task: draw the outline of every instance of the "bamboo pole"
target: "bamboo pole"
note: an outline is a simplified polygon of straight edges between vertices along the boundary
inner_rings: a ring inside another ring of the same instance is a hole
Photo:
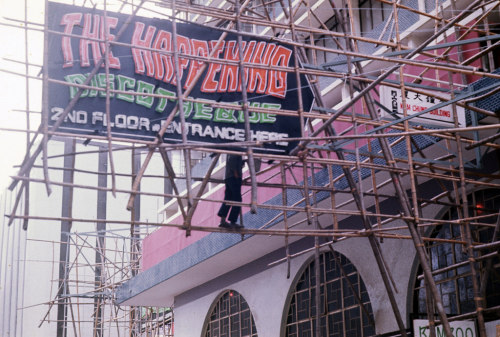
[[[115,198],[116,196],[116,183],[115,168],[113,156],[113,147],[111,133],[111,128],[112,120],[111,122],[110,99],[111,98],[110,91],[110,78],[109,59],[110,43],[108,33],[107,7],[106,5],[107,1],[104,0],[104,34],[105,46],[104,55],[105,77],[106,90],[105,101],[105,110],[107,122],[107,135],[108,151],[111,174],[112,188],[112,193]]]
[[[241,84],[242,106],[244,118],[245,134],[245,139],[247,142],[251,141],[251,134],[249,116],[249,105],[247,91],[247,77],[243,63],[244,59],[243,48],[243,44],[241,32],[241,21],[240,19],[243,12],[240,6],[239,1],[235,1],[235,7],[237,39],[238,57],[238,77]],[[253,149],[250,145],[246,150],[248,159],[247,163],[249,168],[251,184],[251,204],[250,209],[253,214],[257,213],[257,186],[255,164],[253,152]]]
[[[283,236],[286,253],[281,261],[286,261],[288,278],[292,257],[314,252],[317,267],[319,250],[350,238],[366,238],[370,240],[412,240],[421,261],[428,261],[421,247],[425,243],[447,243],[465,246],[469,255],[500,247],[500,243],[494,237],[490,243],[473,242],[468,232],[472,226],[494,228],[487,218],[499,215],[494,210],[485,215],[467,214],[466,191],[479,188],[499,188],[498,175],[475,172],[464,166],[466,159],[463,152],[480,146],[490,151],[500,149],[497,143],[499,124],[433,130],[409,125],[412,117],[394,123],[377,119],[371,89],[380,84],[401,88],[402,92],[420,93],[449,102],[455,110],[456,105],[467,108],[476,101],[499,94],[496,86],[467,96],[460,101],[446,98],[444,93],[429,86],[417,86],[422,82],[462,89],[463,85],[432,78],[427,73],[453,72],[462,76],[477,75],[498,80],[500,75],[470,67],[469,63],[488,53],[498,44],[487,26],[482,29],[489,13],[498,6],[497,2],[476,1],[459,14],[445,20],[437,11],[428,14],[388,0],[380,0],[393,6],[394,25],[385,24],[384,31],[395,30],[396,40],[384,41],[357,36],[354,31],[330,32],[306,0],[293,4],[277,0],[272,2],[285,8],[282,22],[270,22],[273,17],[266,6],[260,14],[246,3],[240,8],[237,2],[220,9],[202,5],[196,6],[173,0],[161,3],[174,9],[173,14],[151,11],[179,22],[184,20],[177,16],[176,10],[200,15],[209,20],[229,20],[228,28],[220,29],[222,34],[237,33],[239,60],[231,61],[196,55],[178,55],[177,48],[165,53],[177,59],[176,74],[179,83],[178,57],[194,62],[226,64],[238,67],[242,90],[243,106],[232,106],[219,102],[209,102],[215,107],[228,107],[242,112],[245,117],[245,130],[248,136],[248,114],[272,112],[280,116],[294,116],[300,119],[302,130],[312,130],[296,138],[301,144],[295,155],[277,156],[253,153],[252,149],[262,144],[247,138],[245,142],[215,145],[207,143],[191,144],[185,138],[181,144],[163,144],[161,137],[147,141],[132,141],[111,135],[109,128],[106,136],[81,137],[107,143],[110,160],[114,151],[121,150],[111,145],[121,141],[147,148],[149,158],[130,189],[98,188],[81,184],[61,183],[49,178],[51,171],[93,173],[89,170],[61,169],[48,164],[48,160],[59,157],[47,155],[47,142],[53,135],[72,136],[67,133],[41,128],[43,160],[42,165],[29,164],[34,157],[27,157],[15,182],[23,181],[9,220],[41,220],[48,226],[55,221],[95,223],[95,219],[83,219],[59,217],[41,217],[27,213],[16,215],[23,189],[33,183],[110,192],[131,194],[131,200],[136,196],[173,197],[178,203],[184,224],[142,222],[134,218],[130,221],[106,220],[110,225],[128,225],[144,227],[140,235],[147,233],[146,226],[177,228],[181,230],[220,233],[222,229],[191,225],[192,218],[199,202],[215,202],[202,194],[209,182],[220,184],[222,180],[209,177],[216,159],[203,178],[185,177],[187,183],[199,182],[201,187],[197,195],[191,195],[191,188],[182,196],[175,187],[173,194],[153,193],[138,189],[140,177],[159,178],[145,173],[149,161],[158,149],[172,182],[175,175],[167,155],[170,150],[181,150],[187,163],[191,151],[211,151],[218,156],[244,149],[248,156],[264,160],[280,160],[279,164],[258,173],[250,167],[251,203],[232,203],[246,207],[276,210],[277,215],[257,229],[244,229],[236,234]],[[298,110],[276,111],[248,106],[245,72],[251,67],[285,72],[299,81],[304,74],[310,79],[319,105],[311,112],[302,111],[302,104]],[[242,37],[258,37],[257,33],[241,31],[240,24],[253,24],[259,28],[267,26],[274,36],[263,37],[268,43],[285,42],[294,49],[295,56],[306,60],[309,52],[313,57],[313,66],[300,67],[297,58],[294,67],[278,67],[250,64],[243,59]],[[406,9],[443,25],[431,38],[436,38],[450,28],[466,31],[456,41],[428,47],[429,39],[413,50],[403,43],[398,30],[398,13]],[[337,112],[325,105],[318,83],[319,79],[342,80],[352,91],[360,88],[362,94],[351,98],[355,101],[363,100],[363,111],[351,111],[353,106]],[[428,315],[432,315],[437,297],[431,284],[436,273],[452,270],[470,264],[473,268],[481,260],[491,262],[495,251],[474,260],[456,263],[444,268],[424,273],[426,283]],[[133,265],[119,265],[109,259],[102,263],[114,269],[96,290],[113,289],[117,277],[124,279],[137,272]],[[362,61],[390,62],[390,72],[400,76],[396,82],[381,77],[369,78],[360,65]],[[465,237],[457,239],[441,239],[423,236],[427,229],[446,224],[462,224]],[[459,208],[462,199],[461,219],[453,220],[425,218],[424,211],[430,206]],[[314,58],[315,53],[346,56],[347,73],[336,73],[329,70],[329,62],[319,66]],[[152,333],[161,322],[150,308],[144,308],[148,314],[141,319],[138,311],[133,311],[133,328],[146,328],[144,334]],[[468,59],[452,60],[452,48],[485,41],[489,46]],[[435,137],[442,141],[445,154],[436,157],[418,146],[414,136]],[[392,183],[405,211],[401,214],[386,214],[380,208],[382,200],[395,196],[389,191]],[[282,205],[269,205],[257,202],[256,191],[263,188],[282,193]],[[388,267],[380,250],[372,246],[389,295],[395,286]],[[316,241],[312,249],[290,254],[289,239],[293,237],[311,237]],[[350,216],[361,216],[367,226],[364,230],[339,230],[339,221]],[[397,50],[380,55],[367,55],[355,49],[359,41]],[[484,275],[478,275],[480,285],[474,312],[460,317],[477,317],[496,308],[486,309],[481,303],[484,292]],[[79,91],[90,89],[105,92],[107,104],[111,95],[120,91],[104,88],[95,88],[87,84],[75,85],[44,77],[43,82],[76,87]],[[418,182],[433,179],[440,184],[440,189],[435,195],[423,197],[418,190]],[[168,124],[184,102],[200,102],[204,100],[188,97],[189,90],[176,92],[177,108],[166,120]],[[338,49],[318,46],[314,39],[321,34],[337,43]],[[70,307],[87,305],[71,299],[73,295],[66,288],[67,296],[52,302],[51,306],[66,301]],[[291,189],[299,189],[303,194],[301,200],[289,205],[286,192]],[[459,23],[469,11],[480,11],[477,22],[466,25]],[[317,187],[315,175],[321,167],[328,172],[328,182]],[[78,273],[76,278],[65,278],[66,286],[86,287],[89,283],[80,279]],[[316,225],[312,228],[288,215],[297,212]],[[105,38],[95,40],[109,47],[130,45]],[[430,57],[430,50],[445,50],[433,56],[433,62],[411,59],[418,55]],[[30,178],[28,168],[41,168],[45,173],[43,178]],[[462,40],[468,32],[486,33],[485,39]],[[321,227],[318,218],[323,214],[332,218],[331,226]],[[391,149],[397,145],[406,147],[406,155],[396,157]],[[83,248],[93,248],[88,239],[77,243],[79,255]],[[335,133],[333,122],[349,124],[339,134]],[[26,20],[25,33],[30,29],[48,32],[47,27],[37,28]],[[307,23],[298,24],[297,16],[305,10],[308,17]],[[269,226],[282,217],[285,229],[275,229]],[[326,192],[331,201],[319,204],[317,195]],[[418,67],[422,72],[418,75],[407,74],[407,66]],[[127,94],[149,96],[165,100],[163,95],[123,92]],[[372,153],[376,141],[384,144],[382,152]],[[27,139],[36,132],[28,130],[0,129],[5,131],[26,132]],[[337,189],[336,184],[345,179],[349,182],[347,189]],[[336,165],[344,169],[342,174],[334,177],[332,170]],[[371,170],[371,182],[361,175],[361,170]],[[406,195],[401,179],[409,182],[410,196]],[[471,107],[475,111],[496,118],[494,113]],[[86,262],[74,261],[71,268],[83,268]],[[483,132],[482,139],[470,137],[470,132]],[[110,171],[111,178],[132,175]],[[318,238],[335,239],[327,244],[319,244]],[[99,308],[111,305],[103,296]],[[314,123],[306,118],[322,120],[324,125]],[[394,221],[405,221],[408,226],[397,226]],[[334,3],[330,1],[333,12],[340,17]],[[25,71],[26,82],[35,78]],[[108,75],[107,60],[109,56],[105,52],[104,63]],[[440,321],[430,321],[431,326],[444,321],[442,316]],[[399,133],[395,134],[382,133],[389,129]],[[34,66],[25,59],[24,67]],[[273,176],[257,182],[268,173]],[[114,317],[127,317],[115,311]],[[27,104],[26,115],[33,113]],[[286,180],[289,176],[295,178],[295,183]],[[338,39],[346,40],[345,49]],[[87,263],[90,268],[96,268],[97,264]],[[81,296],[98,296],[90,292]],[[360,147],[367,143],[367,151]],[[374,205],[370,212],[365,207]],[[351,21],[354,12],[350,6]],[[75,155],[87,153],[78,150]],[[81,323],[86,320],[74,317]],[[185,203],[191,206],[185,211]],[[120,324],[115,318],[117,330]]]
[[[38,156],[42,151],[44,146],[43,143],[47,141],[42,139],[42,143],[26,161],[24,161],[22,166],[17,176],[23,176],[27,174]],[[60,117],[56,122],[51,128],[51,131],[56,131],[78,100],[83,92],[83,90],[79,89],[76,94],[71,100],[66,107]],[[142,5],[146,0],[141,0],[141,2],[116,35],[117,40],[121,36],[130,22]],[[104,60],[102,57],[96,64],[92,71],[88,77],[83,84],[88,85],[90,81],[95,75],[103,64]],[[10,184],[9,189],[13,190],[18,181],[19,180],[14,179],[14,181]],[[51,136],[50,132],[48,132],[46,137],[43,138],[48,140]]]
[[[143,175],[145,170],[149,163],[153,154],[154,149],[150,149],[138,174],[133,186],[133,191],[136,193],[138,186]],[[187,87],[182,96],[182,99],[185,99],[194,88],[209,63],[203,63],[197,72],[192,82],[188,88]],[[180,105],[177,105],[172,111],[163,124],[158,132],[158,138],[162,138],[163,136],[178,110],[177,107]],[[223,33],[213,48],[208,58],[209,61],[212,61],[212,59],[216,53],[219,47],[226,37],[228,33]],[[132,206],[133,201],[134,197],[134,194],[131,194],[127,207],[129,210]],[[250,0],[246,0],[241,8],[244,9],[248,4]],[[180,86],[180,82],[178,82],[176,86]],[[229,25],[231,27],[232,25],[232,21]],[[159,142],[157,140],[156,144]]]

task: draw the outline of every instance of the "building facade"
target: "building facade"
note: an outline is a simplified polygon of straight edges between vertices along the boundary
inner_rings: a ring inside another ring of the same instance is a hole
[[[312,4],[267,7],[267,15],[277,15],[277,26],[261,27],[255,18],[253,32],[288,38],[302,48],[302,64],[317,95],[313,113],[327,112],[324,120],[311,120],[305,135],[318,138],[313,147],[307,140],[301,149],[307,157],[281,158],[277,162],[263,163],[257,175],[257,214],[250,212],[252,202],[251,171],[247,171],[241,222],[246,228],[240,232],[218,231],[217,202],[223,200],[223,186],[219,185],[202,196],[191,223],[195,230],[201,226],[214,228],[211,233],[192,231],[189,237],[181,228],[183,219],[174,203],[167,204],[162,210],[167,212],[165,226],[144,240],[142,272],[118,289],[116,301],[122,305],[148,304],[173,307],[175,314],[175,333],[181,336],[316,336],[431,335],[426,326],[447,317],[455,336],[499,336],[499,316],[497,236],[499,199],[498,176],[498,149],[467,146],[480,139],[488,139],[493,147],[497,140],[493,132],[474,127],[495,124],[500,105],[500,95],[490,92],[498,84],[498,52],[483,52],[498,31],[498,10],[479,9],[476,3],[455,1],[404,1],[400,3],[360,1],[318,1]],[[462,103],[473,96],[475,111],[464,109]],[[366,89],[380,78],[383,82],[371,93]],[[472,129],[469,135],[456,130],[463,127]],[[444,131],[451,128],[450,134],[434,134],[432,130]],[[444,335],[444,328],[438,324],[437,335]],[[290,30],[280,29],[279,23],[289,24]],[[386,138],[369,136],[386,132]],[[434,280],[425,283],[430,274]],[[490,93],[480,97],[479,92]]]

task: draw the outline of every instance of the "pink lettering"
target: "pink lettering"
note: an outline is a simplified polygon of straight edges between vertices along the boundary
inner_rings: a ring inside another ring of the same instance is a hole
[[[73,29],[75,25],[79,25],[81,21],[82,17],[82,13],[68,13],[63,16],[61,20],[61,25],[65,26],[64,31],[65,34],[72,34]],[[68,36],[63,36],[62,39],[62,46],[61,44],[62,49],[64,62],[63,64],[63,68],[69,67],[73,67],[73,60],[74,62],[73,54],[71,46],[71,38]]]
[[[90,66],[89,50],[88,47],[92,48],[92,54],[95,65],[101,58],[101,52],[99,44],[97,40],[99,37],[99,26],[100,20],[98,15],[94,15],[94,20],[92,20],[92,14],[85,14],[82,35],[83,39],[80,39],[80,47],[81,67],[86,67]],[[86,38],[94,39],[93,40],[85,39]]]
[[[172,78],[174,72],[173,67],[172,59],[171,55],[159,52],[153,52],[154,65],[155,73],[155,78],[159,80],[163,80],[165,82],[169,82]],[[154,49],[163,50],[161,51],[171,52],[172,48],[171,43],[171,33],[166,31],[160,30],[154,42],[153,47]]]
[[[188,67],[190,59],[181,57],[181,55],[190,55],[191,53],[191,48],[189,40],[190,39],[186,37],[178,34],[177,39],[177,49],[179,53],[179,78],[182,79],[183,75],[183,71]],[[172,84],[176,85],[176,78],[174,77],[172,81]]]
[[[260,94],[265,93],[267,84],[268,71],[263,68],[259,68],[251,67],[249,72],[248,87],[248,92],[253,92],[255,91]],[[265,42],[259,42],[255,48],[255,52],[253,56],[250,61],[250,63],[261,65],[268,65],[272,54],[276,46],[275,44],[268,44]]]
[[[270,70],[270,75],[268,87],[266,93],[275,96],[284,98],[286,96],[287,86],[287,71]],[[291,50],[282,46],[278,46],[275,51],[270,61],[270,66],[276,66],[287,67],[289,63],[292,54]]]
[[[221,64],[215,63],[210,63],[208,70],[201,87],[201,92],[215,92],[217,88],[218,83],[215,79],[216,74],[221,70]],[[215,51],[213,56],[216,58],[221,54],[224,48],[225,41],[223,41]],[[211,49],[214,49],[218,41],[210,41],[210,45]]]
[[[235,92],[237,88],[238,78],[238,66],[234,65],[224,64],[221,71],[219,85],[217,92]],[[226,60],[235,61],[239,60],[237,44],[233,39],[232,41],[228,41],[224,58]],[[243,49],[246,43],[247,42],[243,42]]]
[[[139,74],[144,74],[145,71],[147,76],[152,77],[154,76],[154,62],[151,50],[142,49],[136,48],[131,48],[132,52],[133,59],[135,64],[135,72]],[[131,44],[140,47],[152,48],[151,47],[153,39],[156,29],[157,28],[153,26],[149,26],[145,35],[144,39],[141,38],[143,34],[145,25],[141,22],[136,22],[135,29],[133,33]]]
[[[192,39],[191,41],[192,47],[192,51],[193,55],[207,57],[208,55],[208,45],[207,41]],[[191,65],[188,74],[185,84],[184,88],[188,88],[194,80],[197,73],[199,69],[203,66],[204,62],[200,61],[191,61]]]
[[[101,40],[105,40],[107,36],[108,41],[115,41],[115,35],[110,33],[110,30],[116,28],[118,22],[118,18],[112,17],[107,17],[106,23],[104,25],[104,17],[102,17],[101,34]],[[109,68],[120,69],[120,62],[119,58],[113,56],[110,48],[108,54]],[[105,43],[101,43],[101,47],[104,54],[105,51]]]

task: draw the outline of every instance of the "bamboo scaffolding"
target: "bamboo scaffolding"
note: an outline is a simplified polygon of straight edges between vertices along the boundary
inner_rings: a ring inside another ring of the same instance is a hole
[[[106,135],[74,135],[59,128],[60,122],[49,128],[47,92],[43,96],[41,112],[32,110],[28,98],[24,109],[28,122],[25,129],[2,127],[1,132],[26,132],[27,154],[9,189],[21,182],[8,214],[8,228],[15,228],[16,220],[23,221],[24,229],[33,220],[47,226],[55,222],[93,226],[104,225],[105,231],[78,233],[67,231],[70,241],[29,238],[27,242],[67,247],[68,259],[60,264],[65,273],[52,277],[51,299],[43,303],[47,310],[40,325],[53,321],[77,337],[82,336],[86,326],[92,326],[93,337],[105,337],[112,331],[119,335],[174,335],[170,327],[174,316],[161,308],[119,308],[113,304],[113,293],[119,285],[139,273],[141,239],[152,230],[160,228],[178,229],[188,236],[193,232],[241,234],[242,240],[251,236],[283,237],[284,255],[268,265],[287,264],[285,276],[290,277],[293,259],[305,254],[314,255],[316,280],[320,279],[320,253],[330,250],[345,277],[335,245],[357,239],[369,246],[377,265],[381,286],[389,301],[400,336],[407,335],[405,320],[396,301],[397,288],[390,265],[385,259],[381,244],[389,240],[407,240],[414,248],[422,270],[415,288],[426,292],[424,298],[432,336],[437,325],[443,324],[446,335],[451,336],[449,321],[476,318],[480,337],[485,337],[485,314],[500,312],[498,307],[486,308],[486,281],[494,271],[493,260],[498,257],[499,209],[488,210],[468,199],[471,192],[482,189],[500,189],[500,176],[497,171],[486,173],[466,165],[484,154],[500,150],[500,125],[498,111],[489,111],[477,102],[498,97],[500,75],[493,71],[500,34],[491,28],[500,2],[476,0],[458,8],[453,0],[446,8],[436,2],[435,10],[430,11],[387,0],[376,0],[377,5],[391,6],[391,14],[375,38],[360,34],[354,18],[358,9],[353,1],[228,1],[222,1],[220,6],[173,0],[154,1],[142,0],[136,5],[120,0],[121,10],[131,4],[127,26],[140,11],[172,21],[173,49],[168,51],[116,41],[104,33],[98,38],[84,38],[102,45],[103,55],[81,85],[48,77],[49,59],[44,57],[43,66],[28,58],[28,43],[23,60],[6,59],[14,64],[24,66],[24,73],[2,68],[0,72],[25,78],[26,97],[30,95],[30,83],[55,84],[77,93],[64,110],[62,119],[69,114],[84,91],[92,90],[104,96],[107,125]],[[181,58],[199,64],[195,79],[187,89],[177,85],[175,96],[113,89],[108,58],[113,47],[131,47],[173,58],[175,83],[182,82]],[[247,155],[249,169],[244,180],[244,202],[227,202],[253,213],[272,210],[274,215],[255,228],[233,230],[208,226],[197,221],[196,211],[221,200],[213,200],[211,185],[222,185],[223,179],[214,175],[220,156],[229,154]],[[29,213],[30,186],[43,184],[48,194],[56,189],[81,190],[128,197],[129,219],[95,218],[80,216],[44,216]],[[215,144],[191,141],[184,113],[179,114],[183,140],[176,144],[164,143],[163,135],[185,103],[208,104],[214,108],[231,109],[244,119],[245,142]],[[158,100],[169,100],[176,107],[167,115],[162,115],[162,125],[157,137],[149,139],[128,139],[111,131],[111,96],[119,94],[148,97]],[[296,110],[279,110],[253,106],[248,95],[248,74],[250,69],[284,72],[298,83]],[[300,143],[290,154],[276,155],[258,152],[263,146],[276,140],[251,140],[250,112],[298,118],[301,135],[287,140]],[[236,105],[189,96],[205,70],[211,64],[237,67],[241,93],[241,105]],[[437,281],[436,275],[456,271],[469,267],[474,293],[474,311],[452,317],[445,312],[438,287],[454,278],[447,276]],[[269,43],[283,43],[293,50],[294,67],[254,64],[244,59],[244,38],[258,38]],[[177,45],[177,23],[214,27],[221,35],[209,55],[182,54]],[[450,106],[456,124],[452,127],[416,125],[416,118],[427,111],[411,114],[407,107],[405,93],[420,94],[443,102],[427,110]],[[401,90],[404,118],[383,120],[379,115],[379,85]],[[437,269],[432,267],[428,247],[436,243],[460,246],[467,259]],[[105,152],[111,167],[105,172],[58,166],[57,160],[97,155]],[[166,220],[141,221],[138,203],[141,197],[172,200],[164,206]],[[80,149],[62,154],[48,154],[50,142],[59,137],[101,144],[98,150]],[[80,35],[50,31],[47,25],[29,21],[26,14],[24,20],[10,19],[0,25],[13,28],[22,22],[26,41],[30,32],[79,39]],[[417,15],[419,23],[433,26],[412,42],[400,24],[402,11]],[[229,34],[236,35],[238,58],[228,60],[216,57],[216,49]],[[111,180],[111,186],[57,179],[60,174],[79,174]],[[458,125],[457,106],[481,115],[485,118],[464,128]],[[192,163],[196,152],[215,154],[204,173],[195,175]],[[448,239],[432,236],[431,231],[444,226],[458,226],[462,236]],[[154,192],[141,187],[156,179],[166,179],[172,188],[168,193]],[[302,89],[308,85],[314,93],[316,101],[311,111],[304,111]],[[280,204],[269,204],[258,199],[259,189],[281,194]],[[312,247],[291,253],[291,241],[309,237],[315,241]],[[132,171],[115,168],[116,157],[132,153]],[[348,280],[348,284],[365,318],[375,328],[376,323]],[[459,214],[456,219],[430,217],[436,208],[453,209]],[[146,172],[157,153],[161,158],[165,175]],[[102,67],[106,75],[105,88],[91,86],[92,79]],[[491,239],[481,242],[472,235],[472,228],[493,231]],[[495,84],[472,90],[469,80],[483,77]],[[173,150],[182,154],[183,172],[178,172],[170,155]],[[438,190],[431,196],[418,188],[425,182],[435,182]],[[399,200],[399,212],[384,211],[386,200]],[[418,137],[431,139],[436,153],[419,146]],[[359,218],[356,229],[342,228],[342,221],[351,217]],[[330,29],[325,19],[327,12],[338,19],[338,30]],[[40,114],[42,126],[33,131],[28,118]],[[316,310],[315,336],[321,336],[320,323],[322,312]],[[58,307],[64,309],[64,317],[55,319],[48,314]],[[314,303],[321,303],[322,285],[317,281]],[[108,31],[108,6],[104,1],[104,32]],[[130,180],[130,187],[118,188],[116,179]],[[52,263],[42,259],[24,259],[25,263]],[[472,55],[466,53],[466,45],[478,44]],[[490,68],[475,66],[482,59],[488,59]],[[30,74],[30,67],[41,70],[42,78]],[[362,44],[376,48],[370,55],[363,51]],[[257,171],[256,160],[270,163]],[[43,177],[30,175],[32,170],[42,171]],[[289,198],[289,192],[300,192],[296,199]],[[343,100],[348,102],[339,108],[332,107]],[[251,25],[252,31],[245,30],[242,25]],[[315,5],[325,5],[320,13]]]

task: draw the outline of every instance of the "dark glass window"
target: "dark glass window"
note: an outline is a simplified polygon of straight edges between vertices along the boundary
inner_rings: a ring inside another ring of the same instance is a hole
[[[360,26],[361,34],[365,35],[370,32],[376,27],[386,20],[389,16],[392,10],[392,5],[384,3],[377,0],[359,0],[358,4],[359,10]]]
[[[314,40],[313,42],[315,47],[325,48],[334,50],[341,49],[345,49],[346,45],[345,38],[316,33],[312,35]],[[347,33],[349,33],[349,17],[345,18],[343,17],[339,19],[336,15],[332,15],[328,20],[324,22],[325,27],[318,27],[322,29],[326,28],[327,29],[339,33],[343,33],[344,29],[341,25],[343,19],[347,20]],[[319,65],[331,61],[332,58],[337,56],[337,54],[332,52],[319,49],[314,49],[317,64]],[[314,60],[313,53],[313,49],[308,49],[308,57],[311,64]],[[344,17],[344,9],[339,9],[338,13]],[[310,37],[307,37],[305,42],[312,45]]]
[[[365,285],[355,267],[346,257],[339,253],[326,252],[320,255],[321,296],[320,311],[321,309],[320,323],[322,335],[335,337],[346,336],[352,337],[363,336],[371,336],[375,334],[375,328],[373,324],[373,314],[368,294]],[[306,268],[298,280],[290,299],[288,313],[286,320],[286,336],[293,337],[314,336],[316,313],[315,295],[316,289],[316,284],[314,268],[315,263],[313,260]]]
[[[485,70],[492,72],[496,69],[500,67],[500,48],[494,48],[488,53],[483,55],[481,58],[482,65]],[[491,34],[500,34],[500,24],[491,24],[489,28]],[[481,41],[480,44],[481,50],[489,48],[493,45],[499,41],[490,41],[492,42]]]
[[[432,235],[433,238],[441,239],[441,241],[427,241],[426,247],[430,260],[431,268],[434,273],[434,279],[441,294],[442,301],[447,315],[454,316],[475,311],[475,305],[471,270],[463,244],[450,242],[445,240],[462,240],[460,224],[450,223],[436,227]],[[500,190],[483,190],[470,195],[468,200],[470,207],[469,212],[470,216],[478,217],[478,220],[471,224],[472,238],[475,243],[490,243],[493,239],[494,225],[497,220],[497,213],[500,208]],[[492,251],[476,251],[476,257],[479,262],[479,269],[482,279],[487,273],[488,279],[483,296],[486,300],[486,309],[500,305],[500,260],[497,255],[494,259],[481,259],[481,253],[488,254]],[[418,274],[414,291],[414,312],[417,317],[426,318],[426,293],[421,269]],[[444,215],[443,220],[453,220],[458,219],[459,215],[455,209],[451,209]],[[494,319],[499,319],[498,313],[489,318]],[[442,269],[455,265],[455,268]],[[488,313],[484,316],[488,319]]]
[[[207,337],[257,337],[257,332],[253,317],[247,303],[241,295],[237,292],[232,290],[228,290],[221,295],[215,304],[208,318],[204,335]]]

